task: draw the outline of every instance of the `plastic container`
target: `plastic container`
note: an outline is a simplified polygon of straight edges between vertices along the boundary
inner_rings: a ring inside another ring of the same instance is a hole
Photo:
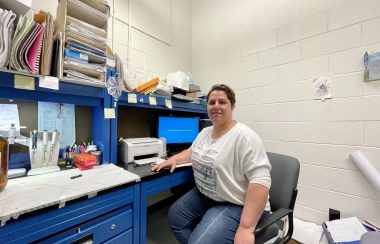
[[[0,137],[0,192],[3,191],[7,184],[8,178],[8,169],[9,151],[9,144],[7,139],[1,136]]]
[[[74,155],[74,163],[76,167],[82,170],[84,170],[91,169],[95,164],[96,166],[96,156],[84,153],[79,153]]]

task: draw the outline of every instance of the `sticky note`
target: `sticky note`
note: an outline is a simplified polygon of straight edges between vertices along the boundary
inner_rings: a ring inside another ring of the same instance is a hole
[[[152,105],[157,105],[157,102],[156,97],[149,97],[149,104]]]
[[[104,108],[104,118],[107,119],[115,119],[115,109],[113,108]]]
[[[137,103],[137,95],[133,93],[128,93],[128,103]]]
[[[31,90],[35,90],[34,77],[27,76],[21,75],[15,75],[14,78],[14,88],[19,89]]]
[[[165,99],[165,103],[166,107],[172,109],[172,101],[168,99]]]
[[[40,78],[39,83],[39,87],[47,88],[50,89],[59,90],[59,79],[56,77],[48,76],[44,76]]]

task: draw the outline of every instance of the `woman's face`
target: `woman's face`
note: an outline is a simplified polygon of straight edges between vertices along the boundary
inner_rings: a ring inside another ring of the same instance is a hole
[[[210,93],[207,105],[207,109],[209,118],[210,118],[215,126],[222,125],[227,122],[231,120],[232,120],[232,115],[233,107],[225,92],[220,90],[216,90]]]

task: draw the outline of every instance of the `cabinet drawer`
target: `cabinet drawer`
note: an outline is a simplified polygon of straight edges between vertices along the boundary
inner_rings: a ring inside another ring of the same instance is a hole
[[[101,220],[96,219],[89,224],[88,223],[81,225],[77,228],[72,231],[72,234],[65,237],[61,237],[61,238],[53,243],[71,243],[83,239],[92,239],[94,243],[99,243],[114,237],[132,227],[132,219],[133,217],[131,208],[128,210],[123,212],[105,219]]]
[[[115,236],[124,231],[132,227],[132,221],[133,217],[132,214],[132,210],[128,210],[128,211],[107,220],[99,224],[93,228],[94,238],[94,243],[97,243],[102,242],[110,238]]]
[[[110,239],[103,243],[106,244],[132,244],[133,242],[132,237],[133,232],[131,228],[130,230],[124,232]]]

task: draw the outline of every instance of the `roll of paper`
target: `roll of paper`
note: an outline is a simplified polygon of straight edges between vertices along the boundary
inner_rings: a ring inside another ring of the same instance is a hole
[[[365,156],[361,151],[357,151],[349,155],[351,159],[352,160],[362,173],[367,179],[374,187],[376,190],[380,192],[380,174],[377,170]]]

